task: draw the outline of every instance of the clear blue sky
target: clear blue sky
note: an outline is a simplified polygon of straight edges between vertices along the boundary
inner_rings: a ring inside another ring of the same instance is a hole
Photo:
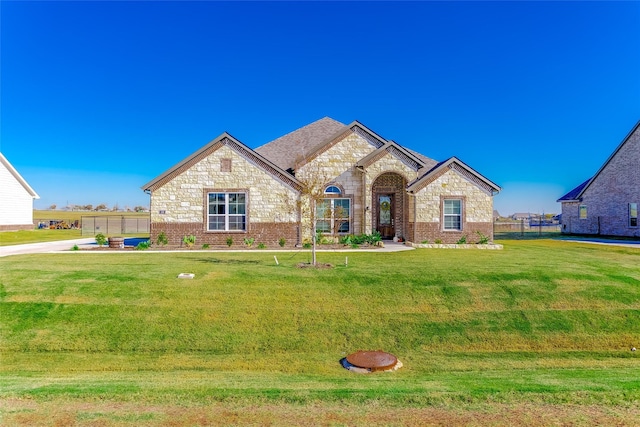
[[[139,188],[226,130],[252,149],[326,115],[346,124],[356,119],[386,138],[440,161],[455,155],[504,189],[495,199],[495,206],[503,215],[515,212],[560,212],[556,199],[594,174],[640,118],[640,2],[79,2],[1,2],[1,151],[40,195],[35,207],[72,204],[148,205],[149,197]]]

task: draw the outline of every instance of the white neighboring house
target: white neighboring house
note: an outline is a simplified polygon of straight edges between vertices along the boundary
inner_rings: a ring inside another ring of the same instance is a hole
[[[0,152],[0,231],[7,231],[33,229],[33,199],[39,199],[38,194],[34,191],[24,179]]]

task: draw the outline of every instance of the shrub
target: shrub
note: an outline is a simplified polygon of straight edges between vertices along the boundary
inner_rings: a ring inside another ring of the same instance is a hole
[[[467,239],[466,235],[463,235],[457,242],[457,244],[465,244],[467,243]]]
[[[150,248],[151,244],[152,243],[148,240],[144,241],[142,241],[138,243],[138,244],[135,248],[135,250],[145,250]]]
[[[168,244],[168,238],[165,232],[163,231],[161,232],[160,232],[157,238],[156,243],[161,246]]]
[[[440,239],[435,239],[434,242],[436,244],[442,244],[442,240]]]
[[[258,244],[258,249],[265,249],[266,247],[267,246],[263,243],[261,242],[259,243]]]
[[[286,242],[285,238],[281,237],[278,241],[278,243],[280,247],[284,247],[286,243]]]
[[[352,241],[352,235],[345,235],[340,238],[339,242],[344,245],[351,245]]]
[[[95,237],[96,243],[100,246],[102,246],[106,244],[107,243],[107,239],[105,235],[101,233],[98,233]]]
[[[193,235],[188,235],[190,236],[184,236],[183,238],[183,242],[188,248],[192,248],[194,246],[196,239],[197,238]]]
[[[244,244],[248,247],[251,247],[255,241],[255,238],[244,238],[243,240]]]
[[[209,249],[210,245],[207,243],[206,243],[202,245],[202,249]]]
[[[226,243],[228,247],[231,247],[233,243],[233,238],[231,237],[229,237],[226,239]]]
[[[477,243],[478,244],[487,244],[489,241],[489,237],[485,235],[481,232],[480,231],[476,231],[476,232],[478,235],[479,239]]]
[[[425,244],[429,244],[429,241],[428,240],[424,240],[420,243]]]
[[[309,242],[304,242],[303,244],[303,248],[306,249],[310,249],[312,246],[313,245]]]
[[[77,244],[75,245],[71,248],[71,250],[76,251],[80,250],[79,249],[78,245]]]

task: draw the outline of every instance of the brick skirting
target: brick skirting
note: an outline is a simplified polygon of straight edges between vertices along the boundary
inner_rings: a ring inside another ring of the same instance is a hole
[[[464,223],[462,231],[442,231],[440,223],[430,222],[409,223],[409,234],[408,239],[412,239],[416,243],[420,243],[425,240],[433,244],[436,240],[440,240],[444,244],[452,244],[456,243],[465,235],[468,243],[476,243],[479,239],[478,231],[489,238],[489,241],[493,241],[493,223]]]
[[[164,232],[169,240],[168,244],[174,246],[182,246],[183,236],[195,235],[195,247],[199,247],[204,244],[215,245],[227,245],[227,238],[231,237],[233,240],[232,248],[242,246],[244,238],[254,238],[254,247],[261,243],[270,248],[279,248],[279,238],[285,238],[285,247],[293,247],[299,243],[298,230],[298,224],[294,223],[251,223],[248,231],[234,232],[205,232],[203,223],[152,223],[150,233],[151,242],[155,244],[160,233]]]

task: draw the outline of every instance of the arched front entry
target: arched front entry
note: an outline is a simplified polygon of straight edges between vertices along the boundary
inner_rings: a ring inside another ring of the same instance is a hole
[[[373,230],[379,231],[383,239],[391,239],[394,237],[403,237],[405,224],[406,186],[406,181],[400,174],[389,172],[381,174],[373,183],[372,188],[372,199],[373,203],[372,216],[372,222]]]

